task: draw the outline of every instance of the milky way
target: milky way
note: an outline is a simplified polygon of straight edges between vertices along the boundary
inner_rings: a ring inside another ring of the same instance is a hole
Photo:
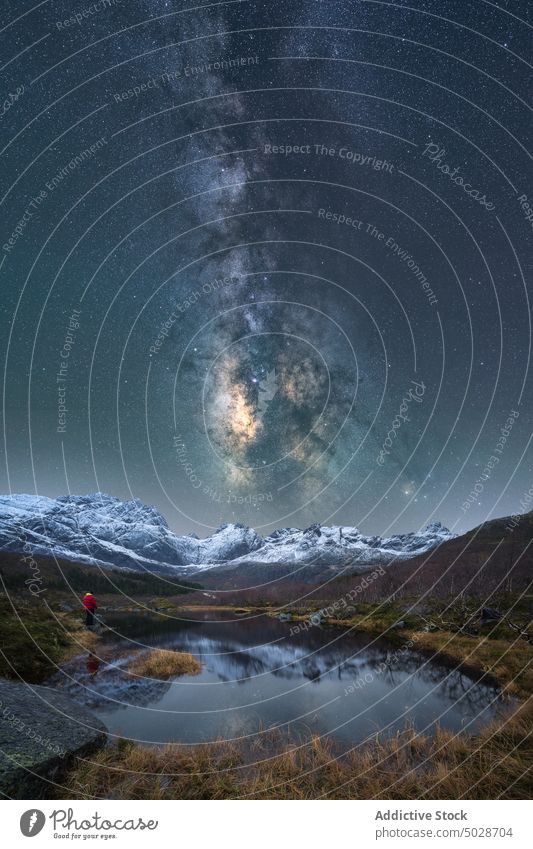
[[[146,2],[9,2],[2,3],[3,106],[1,110],[2,246],[5,447],[1,489],[54,495],[100,490],[157,504],[176,531],[206,534],[222,522],[241,521],[264,532],[280,526],[305,526],[314,521],[355,525],[368,534],[412,530],[438,518],[457,532],[494,515],[515,513],[533,481],[531,439],[530,304],[532,197],[528,89],[530,50],[526,2],[504,4],[419,0],[414,4],[320,0],[204,3]]]

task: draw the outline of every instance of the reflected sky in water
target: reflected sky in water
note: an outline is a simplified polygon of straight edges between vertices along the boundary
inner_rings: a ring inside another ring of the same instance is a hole
[[[458,670],[433,661],[413,648],[404,648],[382,638],[315,626],[297,634],[291,633],[292,624],[263,616],[236,618],[211,612],[186,613],[196,619],[187,621],[141,614],[116,614],[105,617],[110,628],[95,655],[84,655],[69,662],[52,682],[94,710],[113,734],[151,743],[174,741],[194,743],[254,735],[262,729],[279,727],[297,737],[310,733],[330,735],[345,746],[361,742],[377,733],[392,734],[410,724],[431,734],[437,721],[447,729],[475,731],[502,707],[496,689],[479,683]],[[125,671],[134,654],[146,646],[190,651],[204,663],[200,675],[184,676],[167,682],[134,678]]]

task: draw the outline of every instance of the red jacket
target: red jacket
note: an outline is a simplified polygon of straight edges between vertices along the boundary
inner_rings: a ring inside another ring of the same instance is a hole
[[[84,596],[82,600],[83,606],[88,610],[93,611],[97,609],[97,603],[93,595],[89,594]]]

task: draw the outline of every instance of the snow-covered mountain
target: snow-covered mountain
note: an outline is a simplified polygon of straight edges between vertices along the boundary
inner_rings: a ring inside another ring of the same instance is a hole
[[[395,561],[404,560],[433,549],[444,541],[453,538],[454,534],[436,521],[418,533],[408,533],[385,538],[363,535],[354,527],[313,525],[306,529],[288,528],[278,530],[263,539],[261,546],[216,568],[216,576],[253,575],[260,580],[268,580],[269,575],[289,574],[305,581],[324,577],[328,572],[351,571],[363,572],[372,570],[378,565],[386,566]],[[215,576],[215,567],[208,563],[198,563],[191,572],[203,572],[204,578]]]
[[[304,571],[307,578],[323,570],[344,570],[350,568],[361,571],[428,551],[454,536],[439,523],[433,523],[421,531],[384,538],[362,535],[356,528],[313,525],[305,530],[291,528],[279,529],[263,539],[252,529],[240,524],[223,525],[209,537],[201,539],[194,535],[176,536],[158,510],[136,499],[125,502],[102,493],[83,496],[65,496],[54,499],[31,495],[0,496],[0,550],[53,556],[109,568],[124,568],[190,576],[197,574],[231,573],[270,572],[273,578],[280,570],[284,573]]]
[[[138,499],[123,501],[102,492],[83,496],[65,496],[54,499],[24,494],[0,497],[0,550],[49,555],[96,565],[164,572],[199,562],[226,562],[251,551],[262,544],[261,538],[252,530],[240,525],[223,526],[212,536],[202,540],[194,535],[177,536],[170,530],[166,521],[156,508],[146,505]]]

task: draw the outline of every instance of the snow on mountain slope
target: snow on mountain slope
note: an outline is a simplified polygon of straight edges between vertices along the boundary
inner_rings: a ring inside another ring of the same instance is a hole
[[[384,538],[362,535],[356,528],[313,525],[305,530],[291,528],[278,530],[264,539],[264,544],[259,548],[225,564],[224,572],[241,572],[267,565],[292,565],[295,570],[304,567],[313,567],[316,573],[320,572],[322,567],[336,567],[344,569],[351,566],[357,571],[370,570],[379,564],[388,565],[394,560],[405,559],[432,549],[445,540],[455,536],[438,522],[428,526],[419,533],[410,533]],[[192,571],[215,571],[209,563],[198,564]],[[302,575],[310,576],[309,569],[302,570]]]
[[[428,551],[453,535],[439,523],[433,523],[419,533],[397,535],[387,538],[361,535],[356,528],[314,525],[304,530],[288,528],[278,530],[263,539],[254,530],[239,524],[223,525],[209,537],[200,540],[196,535],[176,536],[158,510],[136,499],[124,502],[102,493],[83,496],[65,496],[54,499],[30,495],[0,496],[0,550],[53,555],[71,560],[103,566],[193,575],[208,570],[239,571],[272,566],[273,575],[280,564],[286,567],[310,566],[314,567],[343,568],[353,564],[357,568],[368,568]]]
[[[164,517],[153,507],[149,507],[137,499],[125,502],[102,493],[84,496],[67,496],[54,499],[28,495],[0,496],[0,549],[40,554],[52,554],[58,557],[89,563],[141,570],[164,571],[180,566],[196,563],[200,559],[213,563],[237,557],[259,545],[261,541],[255,532],[242,526],[225,526],[206,540],[200,540],[194,536],[177,536],[170,530]]]

